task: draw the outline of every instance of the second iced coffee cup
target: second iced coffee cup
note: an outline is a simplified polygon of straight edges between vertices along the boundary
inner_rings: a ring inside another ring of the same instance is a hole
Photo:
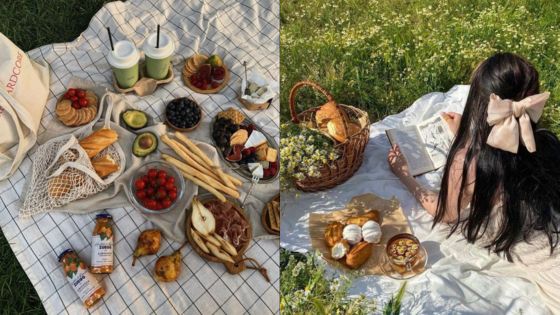
[[[160,32],[159,37],[159,46],[158,43],[157,33],[151,34],[145,41],[143,45],[143,49],[145,56],[146,73],[148,77],[158,80],[166,78],[168,74],[172,55],[173,55],[175,48],[172,38],[163,32]]]
[[[122,88],[130,88],[139,80],[139,70],[138,66],[140,55],[134,44],[128,40],[123,40],[116,43],[113,50],[109,54],[108,61],[112,69],[118,85]]]

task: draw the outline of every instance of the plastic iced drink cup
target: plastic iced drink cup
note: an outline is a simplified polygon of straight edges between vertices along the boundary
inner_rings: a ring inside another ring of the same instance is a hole
[[[133,43],[126,40],[117,42],[114,46],[114,50],[110,52],[107,59],[112,69],[117,82],[118,86],[122,88],[130,88],[139,80],[139,70],[138,65],[140,57],[139,52]]]
[[[143,44],[143,50],[145,55],[146,75],[151,78],[158,80],[166,78],[168,74],[170,62],[175,49],[175,46],[172,38],[163,32],[160,32],[159,45],[157,49],[157,33],[150,34]]]

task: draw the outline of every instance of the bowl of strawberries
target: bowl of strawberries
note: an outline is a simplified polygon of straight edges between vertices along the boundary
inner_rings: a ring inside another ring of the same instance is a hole
[[[185,188],[185,182],[179,171],[173,166],[165,162],[157,161],[152,161],[144,164],[136,170],[135,174],[130,177],[127,192],[128,199],[136,209],[149,214],[159,214],[168,212],[174,209],[178,202],[182,199]]]

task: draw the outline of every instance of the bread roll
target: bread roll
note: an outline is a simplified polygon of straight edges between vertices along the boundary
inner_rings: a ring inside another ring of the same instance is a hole
[[[90,159],[97,155],[100,152],[118,140],[118,135],[113,129],[99,129],[80,141],[79,143],[86,152]]]
[[[102,157],[92,161],[92,165],[97,174],[102,178],[106,177],[111,174],[115,172],[119,169],[119,166],[110,155],[107,154]]]
[[[341,118],[341,114],[336,103],[337,102],[331,101],[321,106],[321,107],[315,114],[315,120],[317,124],[320,128],[324,127],[329,121],[337,118]]]

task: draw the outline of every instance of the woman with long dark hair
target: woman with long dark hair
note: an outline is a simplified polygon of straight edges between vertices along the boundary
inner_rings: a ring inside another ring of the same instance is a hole
[[[451,233],[461,232],[468,242],[484,247],[509,261],[529,266],[560,267],[559,243],[560,233],[560,142],[556,136],[547,130],[539,128],[537,124],[549,94],[540,92],[538,72],[530,63],[521,57],[510,53],[498,53],[484,61],[477,67],[472,76],[470,89],[463,114],[444,113],[455,138],[448,155],[440,191],[431,191],[418,184],[410,174],[405,160],[396,146],[389,151],[388,160],[392,170],[415,196],[420,203],[434,218],[434,226],[439,223],[448,223],[451,227]]]

